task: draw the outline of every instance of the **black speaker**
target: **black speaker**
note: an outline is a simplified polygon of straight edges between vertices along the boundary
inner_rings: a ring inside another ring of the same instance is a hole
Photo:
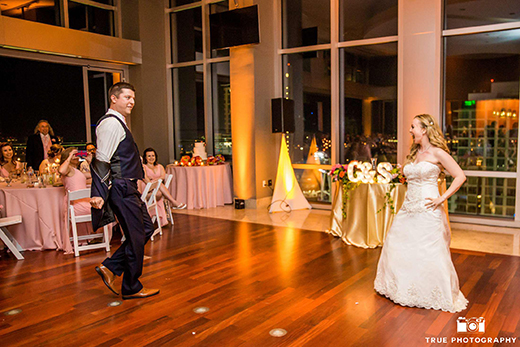
[[[287,133],[285,132],[293,133],[295,132],[294,105],[294,100],[282,98],[271,99],[272,103],[272,132],[275,133]]]
[[[245,209],[245,200],[241,199],[239,199],[235,198],[235,209]]]

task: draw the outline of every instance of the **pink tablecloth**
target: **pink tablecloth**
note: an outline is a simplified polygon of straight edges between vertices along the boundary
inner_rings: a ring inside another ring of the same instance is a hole
[[[173,197],[178,201],[182,203],[186,203],[188,209],[193,209],[210,208],[233,203],[232,177],[230,165],[225,163],[224,165],[193,167],[185,167],[170,165],[166,166],[166,173],[174,176],[171,184],[169,190]]]
[[[22,223],[9,227],[9,231],[25,250],[62,249],[70,248],[70,242],[67,236],[62,233],[62,222],[65,217],[65,212],[63,208],[63,203],[65,195],[64,187],[29,188],[19,183],[12,183],[12,187],[7,187],[5,183],[0,183],[0,205],[4,205],[3,216],[22,215]]]

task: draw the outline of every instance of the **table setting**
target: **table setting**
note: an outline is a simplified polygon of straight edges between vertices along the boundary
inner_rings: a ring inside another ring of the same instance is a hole
[[[0,213],[4,217],[19,215],[23,216],[23,223],[8,228],[13,236],[25,250],[35,250],[56,249],[68,251],[72,250],[69,238],[63,225],[66,215],[66,208],[64,204],[66,193],[57,173],[48,173],[40,174],[31,170],[23,170],[19,175],[12,171],[8,177],[0,178],[0,204],[4,207]]]

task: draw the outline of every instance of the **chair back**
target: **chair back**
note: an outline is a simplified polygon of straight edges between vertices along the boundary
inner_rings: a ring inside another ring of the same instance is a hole
[[[77,200],[85,199],[86,198],[90,198],[91,191],[90,187],[86,189],[84,189],[73,191],[67,191],[67,206],[68,220],[67,225],[68,227],[70,222],[78,223],[82,223],[86,222],[91,221],[91,214],[76,216],[73,209],[73,202]]]
[[[169,188],[169,187],[172,181],[173,177],[173,175],[171,174],[166,174],[165,176],[165,180],[164,185],[168,190]]]
[[[70,202],[77,200],[88,198],[90,198],[91,190],[90,188],[86,188],[88,189],[84,189],[73,191],[67,191],[68,199],[68,203],[70,206]]]
[[[76,215],[73,204],[74,201],[89,198],[91,194],[91,188],[84,189],[73,191],[67,191],[67,235],[70,235],[72,230],[72,234],[71,241],[73,241],[74,247],[74,252],[76,257],[80,255],[80,251],[93,249],[104,248],[107,252],[110,251],[110,239],[107,224],[103,228],[103,234],[98,234],[82,235],[78,236],[77,223],[83,223],[92,221],[90,213],[83,215]],[[101,237],[103,241],[101,243],[84,245],[80,245],[78,241],[88,240]]]
[[[162,182],[162,179],[160,179],[154,182],[148,182],[145,187],[141,196],[141,200],[147,204],[148,208],[156,202],[156,195],[159,189]],[[149,197],[147,200],[147,196],[150,192],[151,193]]]

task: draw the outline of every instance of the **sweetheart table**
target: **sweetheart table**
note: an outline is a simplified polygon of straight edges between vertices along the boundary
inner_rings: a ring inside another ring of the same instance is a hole
[[[360,184],[357,188],[350,192],[350,196],[346,206],[346,218],[343,217],[343,187],[337,183],[337,189],[332,204],[330,229],[326,232],[342,239],[346,244],[364,248],[374,248],[382,246],[396,214],[393,214],[389,206],[385,207],[381,212],[377,213],[383,206],[385,202],[385,195],[390,189],[391,184]],[[395,213],[399,211],[404,201],[407,188],[404,184],[395,184],[395,189],[392,190],[391,195],[394,201]],[[444,179],[439,185],[439,191],[441,195],[446,191],[446,182]],[[448,218],[448,210],[447,201],[444,201],[444,209]]]

